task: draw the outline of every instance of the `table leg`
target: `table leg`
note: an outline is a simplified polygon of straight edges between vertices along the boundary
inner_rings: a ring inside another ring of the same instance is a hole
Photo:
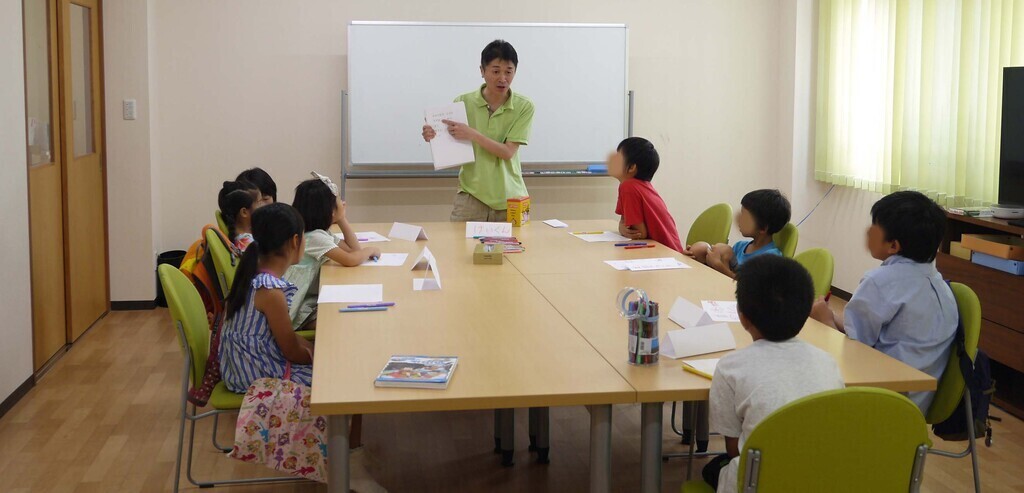
[[[661,492],[662,474],[662,442],[663,402],[654,402],[652,403],[642,403],[641,408],[641,484],[640,489],[641,493]]]
[[[514,409],[500,409],[498,412],[501,426],[500,431],[501,452],[502,458],[502,465],[506,467],[510,467],[514,465],[514,460],[515,442],[514,438],[515,430],[515,420]]]
[[[350,480],[349,461],[349,415],[333,415],[328,417],[328,491],[335,493],[348,493]]]
[[[610,463],[611,449],[612,405],[594,405],[589,407],[591,418],[590,447],[590,493],[610,493],[611,471]]]
[[[540,408],[529,408],[531,444],[538,455],[537,462],[543,464],[549,463],[550,440],[549,430],[550,422],[550,408],[546,407]]]

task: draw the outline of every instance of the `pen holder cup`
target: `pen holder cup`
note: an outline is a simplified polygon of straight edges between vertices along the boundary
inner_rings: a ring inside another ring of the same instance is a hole
[[[629,333],[628,354],[628,363],[632,365],[641,366],[657,364],[659,359],[659,324],[658,304],[652,301],[647,303],[647,313],[638,313],[639,303],[635,301],[629,303],[629,312],[637,315],[627,319]]]

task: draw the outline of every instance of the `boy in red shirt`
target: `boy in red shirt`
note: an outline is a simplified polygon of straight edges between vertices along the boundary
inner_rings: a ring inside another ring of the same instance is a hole
[[[619,180],[618,197],[615,213],[620,215],[619,233],[633,240],[652,239],[678,252],[683,252],[675,222],[662,199],[650,182],[659,166],[659,156],[651,141],[638,137],[631,137],[622,141],[618,146],[616,152],[609,155],[608,162],[608,175]]]

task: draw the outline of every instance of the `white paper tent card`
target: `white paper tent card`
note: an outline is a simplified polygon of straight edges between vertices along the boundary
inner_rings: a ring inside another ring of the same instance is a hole
[[[431,151],[435,170],[451,168],[475,161],[473,144],[469,141],[456,139],[449,133],[447,125],[443,120],[447,120],[467,124],[468,120],[465,104],[461,102],[454,102],[443,106],[425,109],[424,114],[426,124],[432,127],[436,135],[430,142]]]
[[[388,235],[389,238],[405,240],[407,241],[428,240],[427,235],[424,228],[414,225],[396,222],[395,221]]]
[[[403,265],[408,257],[408,254],[404,253],[383,253],[377,260],[369,259],[361,264],[363,266],[392,267],[399,267]]]
[[[710,316],[700,307],[679,296],[678,296],[669,313],[669,319],[684,328],[690,328],[710,324],[713,322]]]
[[[512,237],[512,224],[507,222],[466,222],[465,238],[488,237]]]
[[[659,342],[660,346],[660,354],[672,359],[699,355],[735,349],[736,343],[729,325],[724,323],[718,323],[677,330],[668,331],[662,334]]]
[[[412,270],[424,270],[424,277],[413,279],[413,291],[437,290],[441,290],[441,282],[436,260],[428,248],[424,247],[423,251],[419,254],[413,263]],[[432,277],[427,277],[428,273]]]
[[[356,302],[360,303],[381,302],[383,297],[381,284],[352,284],[348,285],[325,285],[321,287],[318,298],[318,304],[331,303],[351,303]]]
[[[739,322],[739,318],[737,308],[737,302],[733,301],[712,301],[702,300],[703,308],[709,315],[714,322]]]

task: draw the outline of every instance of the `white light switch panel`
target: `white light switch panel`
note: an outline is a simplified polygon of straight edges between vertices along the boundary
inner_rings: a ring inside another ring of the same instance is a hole
[[[132,99],[125,99],[123,102],[123,120],[135,120],[137,115],[136,108],[136,100]]]

